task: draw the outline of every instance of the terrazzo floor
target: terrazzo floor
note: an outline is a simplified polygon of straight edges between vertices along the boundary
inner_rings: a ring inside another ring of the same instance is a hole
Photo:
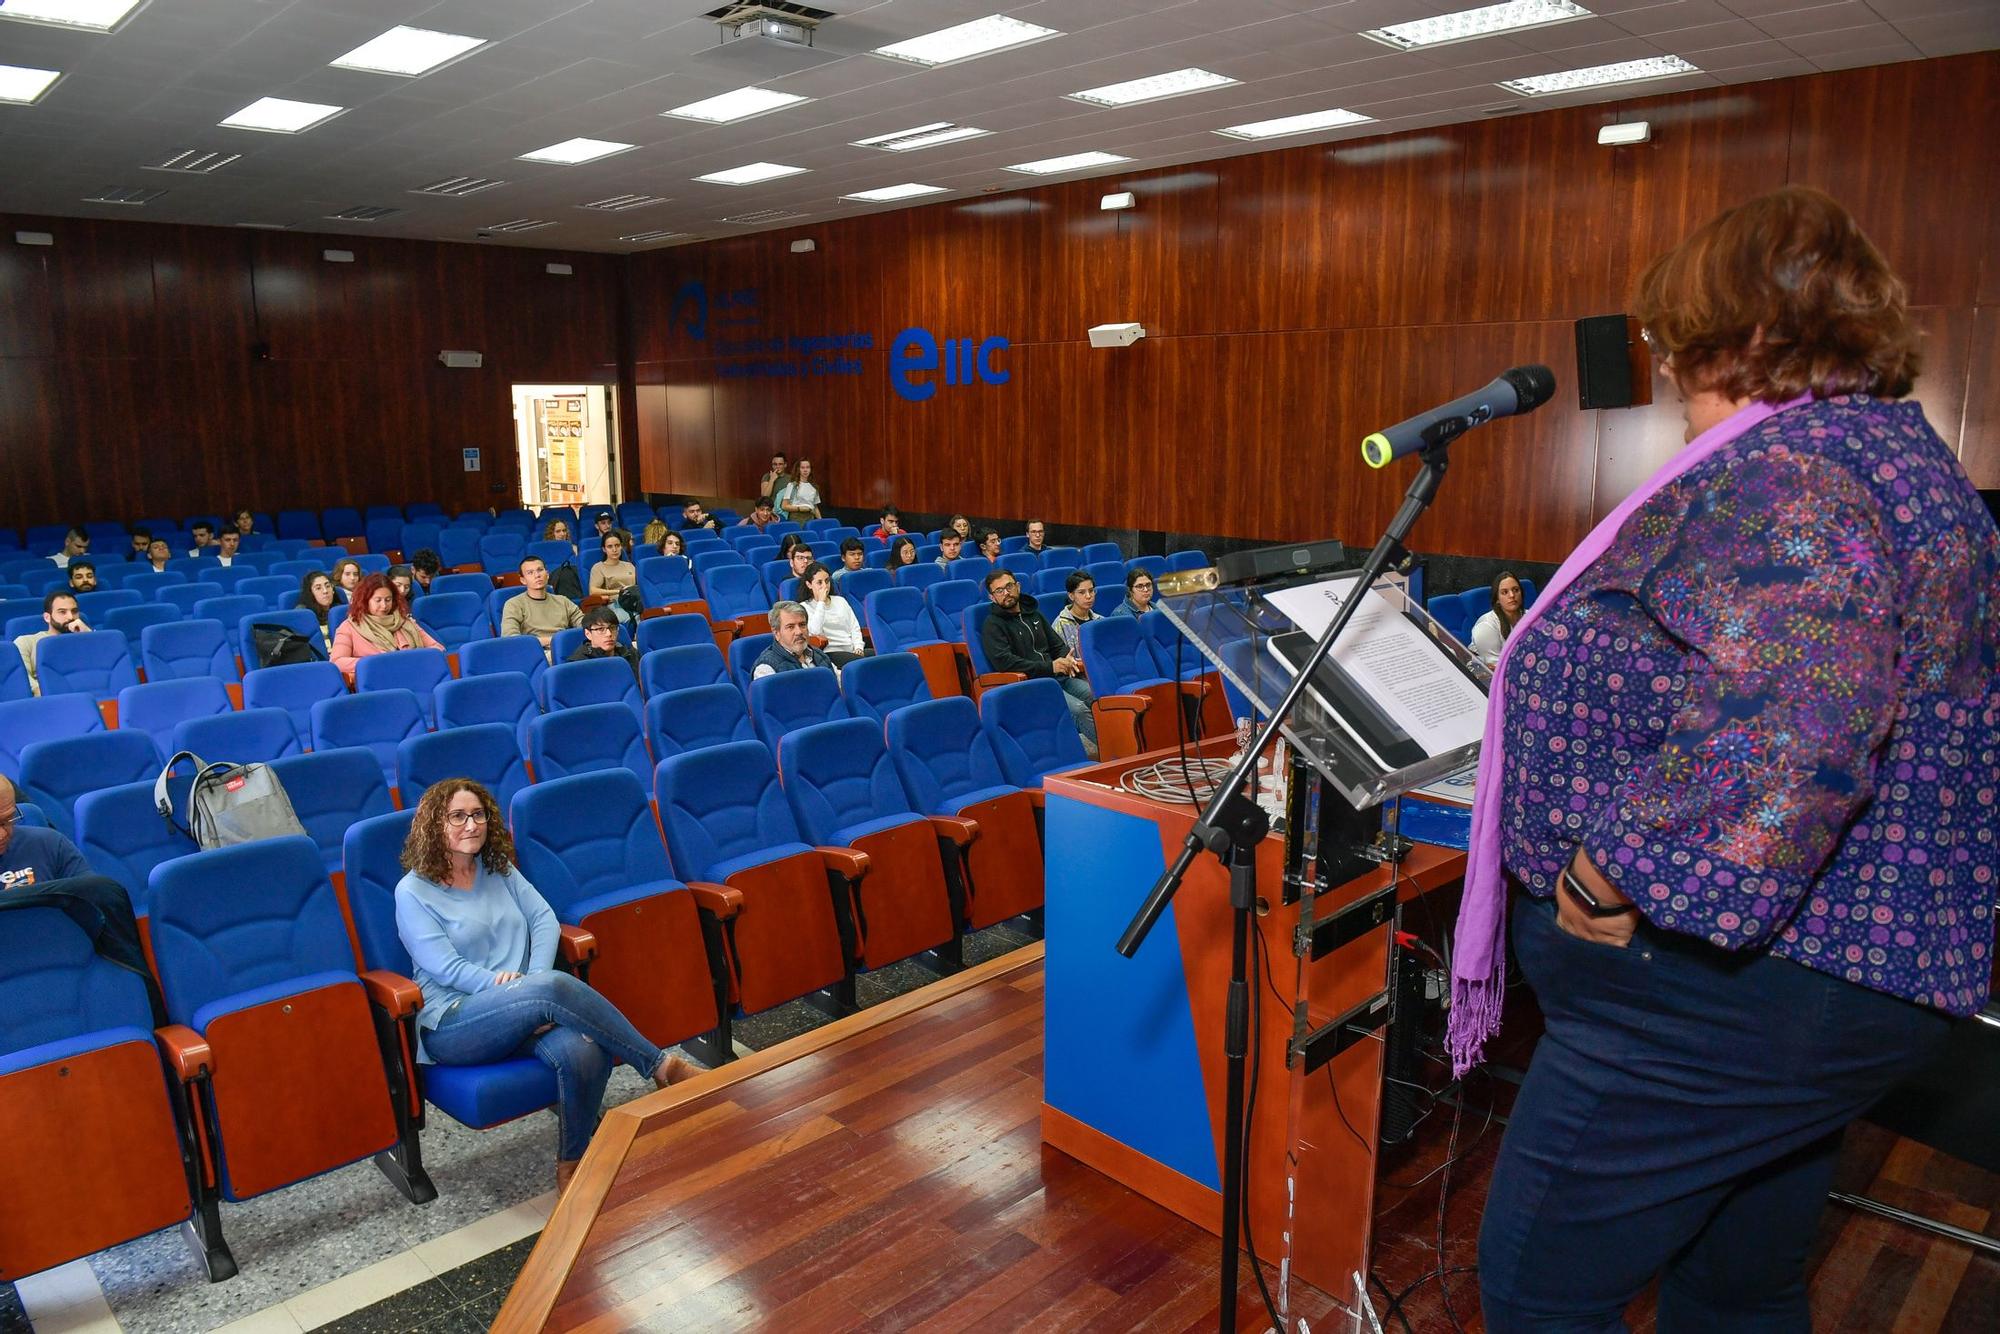
[[[38,1334],[177,1334],[226,1329],[232,1334],[284,1334],[326,1327],[353,1334],[389,1331],[485,1329],[553,1206],[554,1114],[538,1114],[486,1131],[469,1130],[433,1109],[423,1136],[424,1163],[440,1193],[425,1206],[410,1205],[370,1163],[356,1164],[240,1205],[222,1204],[223,1229],[240,1268],[236,1278],[209,1285],[176,1229],[156,1233],[20,1283],[21,1296]],[[741,1048],[760,1050],[830,1022],[802,1001],[736,1022],[734,1036]],[[859,978],[858,996],[864,1008],[936,980],[937,973],[907,961]],[[1031,942],[1018,923],[996,926],[966,937],[966,963],[981,963]],[[651,1091],[651,1082],[622,1067],[612,1075],[605,1106],[618,1105]]]

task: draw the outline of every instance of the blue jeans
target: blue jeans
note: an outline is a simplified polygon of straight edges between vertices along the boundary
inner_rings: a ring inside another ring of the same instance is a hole
[[[1094,759],[1097,743],[1097,737],[1092,706],[1096,696],[1085,678],[1079,675],[1055,677],[1064,691],[1066,703],[1083,739],[1091,749]]]
[[[552,971],[535,973],[458,1001],[424,1037],[425,1052],[438,1064],[482,1064],[531,1053],[555,1072],[559,1089],[560,1161],[580,1159],[596,1127],[613,1060],[621,1061],[650,1077],[665,1054],[635,1029],[612,1003],[569,974]]]
[[[1558,928],[1552,901],[1515,896],[1514,947],[1547,1021],[1500,1150],[1478,1243],[1485,1327],[1490,1331],[1623,1331],[1622,1310],[1658,1274],[1660,1334],[1809,1331],[1805,1264],[1845,1126],[1887,1090],[1934,1058],[1951,1024],[1947,1016],[1766,954],[1734,954],[1642,924],[1627,949],[1581,940]]]

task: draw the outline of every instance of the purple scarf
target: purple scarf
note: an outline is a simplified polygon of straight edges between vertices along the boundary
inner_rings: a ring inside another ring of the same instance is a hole
[[[1500,820],[1504,768],[1502,715],[1505,671],[1524,631],[1557,603],[1562,593],[1612,546],[1622,526],[1633,512],[1678,477],[1774,415],[1812,399],[1809,393],[1780,404],[1759,403],[1743,408],[1687,444],[1607,516],[1581,541],[1509,633],[1489,684],[1489,703],[1478,766],[1464,892],[1457,923],[1447,1044],[1456,1076],[1462,1076],[1482,1059],[1484,1044],[1499,1028],[1504,999],[1507,890],[1503,865]]]

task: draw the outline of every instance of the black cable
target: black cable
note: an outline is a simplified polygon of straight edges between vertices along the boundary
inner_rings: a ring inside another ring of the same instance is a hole
[[[1452,1306],[1448,1278],[1450,1272],[1445,1246],[1446,1216],[1451,1166],[1456,1158],[1458,1137],[1462,1120],[1463,1098],[1455,1102],[1453,1120],[1447,1147],[1445,1170],[1440,1181],[1439,1201],[1435,1232],[1439,1271],[1438,1276],[1445,1314],[1455,1332],[1463,1330]]]
[[[1397,1308],[1397,1299],[1379,1275],[1371,1272],[1368,1278],[1380,1291],[1388,1303],[1383,1312],[1384,1319],[1391,1315],[1400,1321],[1406,1334],[1415,1334],[1407,1315]]]
[[[1263,1303],[1274,1330],[1282,1330],[1283,1326],[1262,1272],[1262,1265],[1257,1253],[1251,1222],[1249,1153],[1258,1081],[1261,1070],[1261,992],[1256,989],[1253,980],[1251,1002],[1251,1061],[1245,1113],[1241,1129],[1242,1138],[1240,1158],[1243,1179],[1240,1200],[1240,1218],[1246,1252]],[[1253,962],[1265,958],[1260,931],[1253,922],[1248,933]]]
[[[1408,1285],[1393,1298],[1387,1311],[1381,1313],[1384,1317],[1393,1314],[1408,1327],[1408,1320],[1402,1309],[1403,1302],[1419,1288],[1434,1279],[1441,1280],[1449,1275],[1476,1272],[1478,1267],[1474,1265],[1447,1268],[1442,1266],[1432,1269]],[[1454,1322],[1454,1327],[1463,1329]]]
[[[1187,746],[1187,719],[1186,710],[1180,694],[1182,671],[1182,655],[1185,644],[1185,635],[1176,633],[1174,663],[1177,750],[1181,766],[1181,773],[1188,792],[1188,801],[1191,806],[1201,807],[1204,803],[1195,791],[1190,770]],[[1156,614],[1166,615],[1163,611]]]

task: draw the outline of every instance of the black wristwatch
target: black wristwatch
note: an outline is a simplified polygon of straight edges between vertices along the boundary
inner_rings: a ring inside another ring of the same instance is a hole
[[[1636,911],[1636,906],[1630,902],[1608,904],[1596,897],[1584,883],[1566,865],[1560,873],[1561,884],[1588,914],[1594,917],[1613,917]]]

